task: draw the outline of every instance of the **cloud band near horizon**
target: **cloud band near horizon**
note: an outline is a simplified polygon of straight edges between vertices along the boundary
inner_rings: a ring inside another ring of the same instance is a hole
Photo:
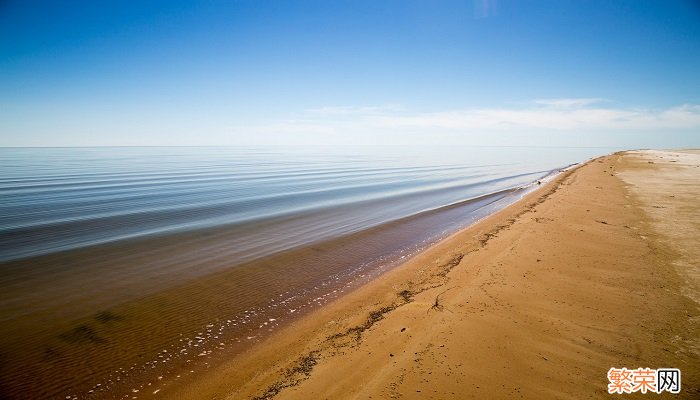
[[[399,105],[348,107],[322,107],[309,109],[292,118],[278,120],[270,124],[254,126],[245,128],[263,132],[275,131],[296,132],[306,131],[331,133],[362,126],[373,129],[413,129],[470,131],[511,130],[528,130],[532,129],[565,131],[580,130],[677,130],[700,129],[700,105],[684,104],[664,109],[626,108],[604,107],[605,99],[546,99],[529,102],[527,106],[514,108],[472,108],[442,111],[413,113]]]

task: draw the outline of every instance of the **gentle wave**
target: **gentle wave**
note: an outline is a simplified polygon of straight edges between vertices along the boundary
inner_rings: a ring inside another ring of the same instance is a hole
[[[514,163],[506,157],[491,162],[470,164],[463,159],[442,160],[443,165],[433,165],[424,160],[413,160],[395,156],[373,157],[361,155],[332,158],[323,154],[266,153],[247,149],[100,148],[94,149],[1,149],[0,160],[3,176],[0,180],[0,262],[144,236],[231,225],[322,210],[337,209],[337,226],[348,224],[348,220],[365,221],[354,225],[353,229],[369,227],[471,197],[525,184],[547,173],[548,169],[527,170],[533,166]],[[348,206],[358,205],[353,213]]]

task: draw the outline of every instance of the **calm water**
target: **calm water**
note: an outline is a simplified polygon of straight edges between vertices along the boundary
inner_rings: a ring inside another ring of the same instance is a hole
[[[303,239],[285,234],[261,238],[267,250],[285,247],[289,242],[310,241],[344,234],[473,197],[529,183],[558,168],[604,152],[598,149],[468,148],[398,149],[336,149],[192,148],[100,148],[0,149],[0,262],[142,236],[285,218],[290,216],[323,213],[329,218],[303,233]]]
[[[571,164],[606,153],[609,149],[475,147],[427,148],[100,148],[0,149],[0,371],[0,398],[71,396],[122,397],[145,385],[167,382],[169,376],[196,369],[194,351],[204,360],[225,349],[233,354],[297,315],[319,306],[437,240],[516,200],[538,181]]]

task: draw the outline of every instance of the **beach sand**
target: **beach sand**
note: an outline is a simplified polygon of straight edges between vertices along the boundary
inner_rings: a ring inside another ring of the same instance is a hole
[[[565,173],[515,204],[446,239],[379,278],[282,329],[261,344],[203,374],[188,376],[161,389],[155,398],[230,399],[265,398],[286,399],[356,399],[572,398],[607,397],[607,371],[611,368],[679,368],[683,374],[680,398],[700,398],[700,265],[700,152],[634,151],[602,157]]]

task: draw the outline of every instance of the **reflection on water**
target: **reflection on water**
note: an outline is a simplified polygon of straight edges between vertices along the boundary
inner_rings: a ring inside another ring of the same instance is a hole
[[[239,349],[295,315],[323,303],[445,235],[518,198],[523,187],[561,167],[607,151],[600,149],[486,148],[457,147],[425,149],[397,148],[124,148],[0,149],[0,290],[0,362],[0,394],[10,397],[66,395],[94,390],[91,395],[113,396],[173,371],[188,369],[222,349]]]
[[[582,159],[596,151],[589,149],[570,149],[565,156],[558,150],[538,149],[537,157],[531,157],[534,149],[494,148],[435,149],[431,152],[411,154],[414,149],[369,152],[362,149],[315,149],[304,153],[299,149],[177,148],[69,148],[65,149],[0,149],[0,192],[3,200],[0,206],[0,259],[5,261],[134,237],[283,218],[295,215],[325,213],[323,227],[316,220],[312,240],[345,233],[475,196],[526,183],[544,172]],[[266,245],[278,246],[290,237],[284,232],[278,241],[266,234]]]

